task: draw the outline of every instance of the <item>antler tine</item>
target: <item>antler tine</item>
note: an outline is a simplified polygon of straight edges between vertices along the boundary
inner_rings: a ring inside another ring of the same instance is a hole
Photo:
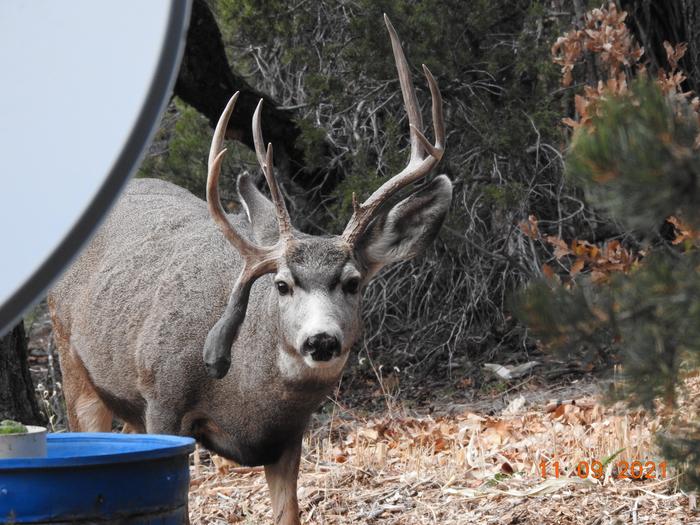
[[[408,117],[410,129],[411,155],[411,161],[417,160],[422,153],[420,140],[414,130],[422,130],[423,126],[422,117],[418,104],[414,86],[412,81],[409,67],[398,36],[387,15],[384,13],[384,18],[385,24],[389,32],[392,48],[401,88],[404,103]]]
[[[353,245],[368,226],[377,211],[385,201],[404,187],[426,176],[444,155],[445,131],[441,94],[436,82],[428,68],[423,64],[423,70],[430,88],[432,101],[432,115],[435,138],[435,144],[430,143],[422,132],[422,119],[409,69],[396,32],[385,13],[384,18],[389,33],[409,123],[411,151],[409,162],[403,170],[380,186],[365,202],[358,206],[354,206],[354,212],[343,233],[343,237],[348,244]]]
[[[212,140],[208,160],[208,165],[211,166],[216,156],[224,149],[223,146],[226,131],[230,117],[240,93],[237,90],[229,100],[217,123]]]
[[[258,162],[264,174],[267,183],[270,190],[272,199],[275,206],[278,225],[280,235],[280,239],[291,237],[291,221],[281,192],[273,171],[273,161],[272,144],[269,142],[266,153],[263,145],[263,141],[261,127],[261,112],[263,99],[260,99],[253,116],[253,136],[255,149]]]
[[[245,257],[261,255],[261,248],[240,235],[229,221],[221,205],[218,187],[218,183],[221,170],[221,164],[226,151],[223,147],[224,138],[230,117],[240,92],[236,92],[228,102],[218,122],[212,139],[208,161],[208,171],[206,189],[207,204],[211,216],[229,242]]]
[[[445,132],[445,128],[443,112],[443,103],[440,91],[436,81],[428,67],[424,64],[421,65],[428,82],[432,101],[432,117],[435,136],[435,148],[431,151],[430,147],[426,148],[429,153],[438,160],[441,160],[443,154],[446,141]],[[419,135],[427,144],[431,145],[420,132]]]

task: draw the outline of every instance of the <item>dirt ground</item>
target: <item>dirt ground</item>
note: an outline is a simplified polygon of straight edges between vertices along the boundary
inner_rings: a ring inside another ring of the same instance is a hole
[[[621,405],[607,406],[601,403],[596,383],[580,381],[553,387],[527,386],[528,381],[507,394],[484,397],[471,404],[452,404],[444,399],[430,410],[408,410],[397,404],[369,414],[344,406],[337,400],[329,401],[328,411],[317,416],[305,444],[299,481],[300,506],[304,523],[323,524],[369,523],[382,524],[700,524],[695,496],[681,491],[676,471],[660,457],[654,445],[654,435],[662,426],[661,420],[640,412],[629,412]],[[269,522],[271,518],[263,471],[227,465],[201,451],[199,460],[192,466],[191,515],[194,524],[238,523],[247,524]],[[700,381],[690,387],[700,391]],[[554,475],[556,461],[560,476]]]
[[[665,428],[665,419],[641,411],[631,412],[620,404],[606,405],[600,392],[609,385],[552,363],[539,365],[518,378],[506,379],[486,372],[476,385],[474,375],[454,370],[449,381],[415,380],[394,372],[370,374],[356,369],[347,372],[337,391],[315,416],[304,443],[299,484],[299,498],[303,523],[316,524],[596,524],[700,524],[695,495],[682,491],[674,465],[666,464],[655,446],[654,436]],[[233,466],[199,448],[192,456],[190,514],[193,525],[271,523],[269,499],[262,469]],[[38,307],[30,321],[30,367],[44,411],[54,432],[66,429],[59,372],[50,341],[50,324],[44,310]],[[697,412],[700,399],[700,376],[687,379],[685,398],[681,399],[682,410]]]

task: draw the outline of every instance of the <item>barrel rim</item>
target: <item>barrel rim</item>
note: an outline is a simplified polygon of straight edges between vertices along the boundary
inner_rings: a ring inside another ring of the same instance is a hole
[[[106,443],[111,442],[146,443],[154,448],[103,454],[57,457],[25,458],[0,459],[0,472],[9,470],[26,469],[41,469],[49,467],[77,467],[154,460],[184,455],[194,451],[195,443],[194,438],[161,434],[126,434],[104,433],[60,433],[47,435],[47,446],[50,447],[52,443],[63,442],[70,442],[76,446],[87,445],[96,441]]]

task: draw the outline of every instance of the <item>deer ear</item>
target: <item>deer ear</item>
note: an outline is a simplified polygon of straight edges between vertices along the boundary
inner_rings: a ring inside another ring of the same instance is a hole
[[[257,242],[267,245],[272,245],[277,241],[279,233],[276,221],[276,211],[273,203],[262,193],[258,189],[255,185],[251,177],[248,173],[244,173],[238,177],[238,192],[246,211],[246,213],[253,229],[253,233]]]
[[[358,256],[368,268],[368,277],[372,277],[383,267],[391,263],[410,259],[422,252],[436,237],[450,206],[452,195],[452,183],[446,175],[440,175],[424,188],[396,204],[373,220],[359,241],[356,251]]]

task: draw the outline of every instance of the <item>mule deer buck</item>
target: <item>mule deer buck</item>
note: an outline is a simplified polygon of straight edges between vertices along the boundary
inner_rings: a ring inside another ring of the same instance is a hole
[[[422,121],[410,73],[395,30],[386,18],[409,122],[411,154],[406,167],[376,190],[362,205],[355,202],[353,216],[341,236],[310,236],[294,229],[273,172],[272,147],[263,148],[259,105],[253,117],[254,148],[272,196],[270,202],[244,173],[238,180],[238,189],[247,216],[225,215],[220,203],[218,189],[225,131],[238,94],[232,96],[215,129],[210,151],[207,184],[207,204],[183,189],[161,180],[133,180],[85,251],[50,292],[49,303],[63,373],[69,423],[73,431],[110,431],[114,415],[139,432],[191,435],[212,451],[245,465],[264,465],[275,524],[298,524],[297,481],[303,433],[312,413],[336,383],[361,328],[360,310],[362,289],[384,265],[413,257],[435,238],[451,202],[452,184],[443,174],[392,207],[386,201],[400,190],[425,177],[443,156],[445,137],[440,90],[428,69],[423,66],[431,92],[435,144],[430,143],[422,133]]]

